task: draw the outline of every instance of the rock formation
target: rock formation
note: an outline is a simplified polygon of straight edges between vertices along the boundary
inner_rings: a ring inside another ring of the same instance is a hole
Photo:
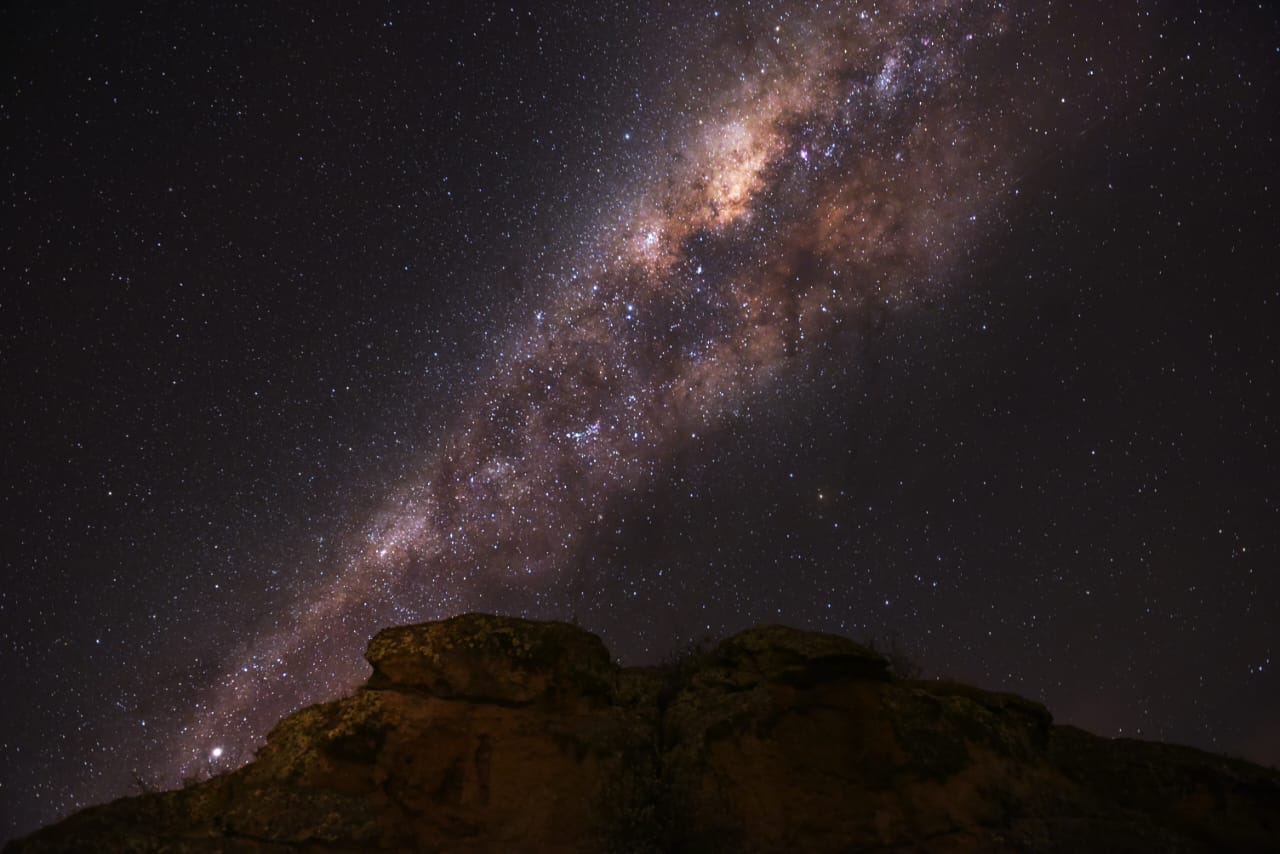
[[[1280,850],[1280,772],[1182,747],[1099,737],[1053,723],[1042,705],[953,683],[898,680],[880,655],[844,638],[774,626],[756,628],[662,667],[618,668],[599,638],[571,625],[471,614],[443,621],[384,630],[368,645],[371,679],[351,697],[301,710],[279,723],[251,765],[179,791],[144,795],[89,809],[7,847],[13,852],[550,851],[1227,851]]]

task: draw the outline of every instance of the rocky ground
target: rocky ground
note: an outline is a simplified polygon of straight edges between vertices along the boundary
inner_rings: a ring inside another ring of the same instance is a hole
[[[1280,772],[1182,747],[1100,737],[1059,725],[1035,702],[952,683],[898,679],[880,655],[847,639],[775,626],[756,628],[662,667],[617,668],[600,639],[572,625],[472,614],[439,622],[384,630],[368,646],[373,675],[353,696],[299,711],[279,723],[252,764],[183,790],[134,797],[89,809],[5,847],[6,852],[561,851],[982,851],[1280,851]]]

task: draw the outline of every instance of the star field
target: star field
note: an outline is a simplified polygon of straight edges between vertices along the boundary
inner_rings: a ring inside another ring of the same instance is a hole
[[[0,786],[7,836],[101,799],[240,766],[284,713],[350,690],[364,678],[363,645],[379,627],[479,609],[582,622],[627,662],[652,661],[693,640],[771,621],[900,643],[931,673],[1039,698],[1064,722],[1277,761],[1277,520],[1275,234],[1277,21],[1269,9],[1158,3],[888,2],[369,8],[341,13],[228,5],[98,16],[66,10],[30,13],[20,24],[1,113],[9,189],[4,264],[7,477],[0,655],[14,697],[4,710]]]

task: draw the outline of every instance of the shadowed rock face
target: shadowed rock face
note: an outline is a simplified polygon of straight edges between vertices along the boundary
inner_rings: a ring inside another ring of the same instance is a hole
[[[712,649],[660,668],[617,668],[599,638],[570,625],[470,614],[444,621],[384,630],[368,646],[373,675],[352,697],[298,711],[281,722],[249,766],[184,790],[130,798],[87,810],[11,845],[6,851],[477,851],[798,851],[923,850],[950,851],[1280,851],[1280,772],[1186,748],[1097,737],[1070,727],[1055,727],[1042,705],[951,683],[899,681],[878,654],[843,638],[773,626],[749,630]]]

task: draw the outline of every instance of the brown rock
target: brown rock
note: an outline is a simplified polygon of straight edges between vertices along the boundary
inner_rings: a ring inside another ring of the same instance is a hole
[[[573,625],[555,622],[541,622],[479,614],[467,614],[437,623],[384,629],[371,640],[366,656],[374,670],[368,687],[423,691],[439,698],[499,704],[521,705],[555,696],[567,700],[607,698],[616,669],[602,640]]]
[[[774,626],[753,629],[663,667],[617,669],[600,640],[574,626],[471,614],[439,622],[382,631],[369,645],[373,677],[351,697],[302,710],[281,721],[251,765],[182,791],[131,798],[90,809],[10,845],[10,851],[272,851],[908,851],[1280,851],[1280,772],[1182,747],[1100,738],[1069,727],[1055,727],[1042,705],[953,683],[895,680],[880,655],[843,638]]]

